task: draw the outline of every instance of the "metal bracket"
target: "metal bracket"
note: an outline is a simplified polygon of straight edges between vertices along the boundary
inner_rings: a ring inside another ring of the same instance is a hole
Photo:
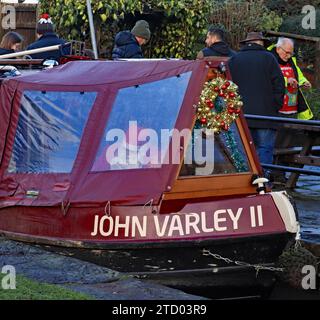
[[[63,214],[63,216],[66,216],[70,207],[70,203],[71,204],[69,200],[66,204],[66,206],[63,200],[61,203],[61,210]]]
[[[108,201],[104,209],[105,215],[109,216],[110,218],[111,214],[111,201]]]

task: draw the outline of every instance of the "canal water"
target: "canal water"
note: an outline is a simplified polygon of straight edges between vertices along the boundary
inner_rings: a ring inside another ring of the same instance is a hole
[[[298,210],[299,214],[299,218],[301,226],[301,236],[304,241],[320,244],[320,177],[308,176],[302,175],[298,181],[297,186],[294,190],[289,192],[295,200]],[[310,167],[310,169],[316,169]]]
[[[296,189],[287,192],[294,198],[298,210],[301,229],[301,238],[305,241],[320,248],[320,177],[301,175],[299,178]],[[309,290],[307,291],[294,289],[282,283],[277,283],[269,299],[272,300],[320,300],[320,293],[319,288],[315,290]],[[319,168],[311,167],[304,167],[307,169],[316,170],[320,170]],[[320,249],[316,251],[319,253]]]

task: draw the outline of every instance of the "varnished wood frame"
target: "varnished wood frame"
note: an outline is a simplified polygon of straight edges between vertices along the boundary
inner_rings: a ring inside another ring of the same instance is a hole
[[[174,184],[170,192],[164,193],[163,201],[169,200],[182,199],[201,198],[216,197],[231,196],[229,195],[238,196],[252,194],[256,194],[256,187],[252,185],[251,181],[253,174],[261,174],[262,170],[253,143],[252,138],[244,117],[242,112],[236,122],[243,145],[247,156],[250,172],[246,173],[239,173],[222,175],[208,176],[201,176],[179,177],[183,161],[181,161],[180,167]],[[207,63],[211,67],[216,67],[217,65],[214,59],[209,59],[214,63]],[[227,69],[227,77],[231,78],[229,71]],[[196,120],[194,117],[194,124]]]

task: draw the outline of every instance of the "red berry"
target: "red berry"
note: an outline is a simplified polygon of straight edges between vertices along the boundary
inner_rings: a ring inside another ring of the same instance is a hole
[[[222,128],[223,130],[228,131],[229,130],[229,126],[228,125],[224,125]]]

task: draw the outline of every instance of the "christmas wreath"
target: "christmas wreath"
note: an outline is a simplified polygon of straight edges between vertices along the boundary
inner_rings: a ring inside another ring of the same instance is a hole
[[[211,129],[217,134],[223,131],[228,131],[233,122],[237,119],[241,111],[243,104],[240,96],[237,91],[239,87],[231,81],[218,77],[206,83],[203,89],[197,109],[197,120],[196,127]]]

